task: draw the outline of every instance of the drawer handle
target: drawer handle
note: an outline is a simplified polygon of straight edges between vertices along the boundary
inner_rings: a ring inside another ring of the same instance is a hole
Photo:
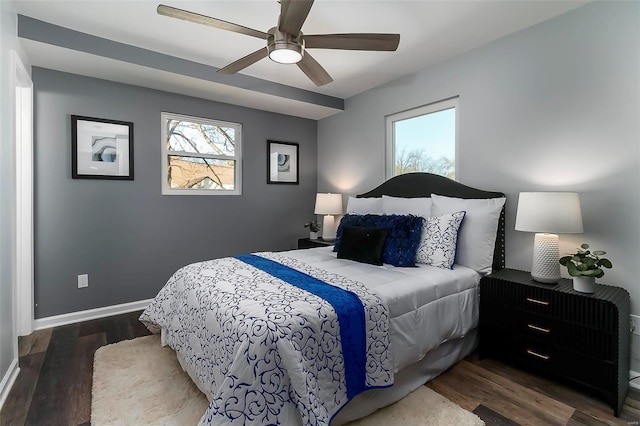
[[[530,298],[525,299],[530,302],[546,306],[549,305],[549,302],[545,301],[541,301],[536,299]]]
[[[545,333],[549,333],[550,331],[550,329],[537,326],[532,324],[527,324],[528,328]]]
[[[529,349],[527,349],[527,353],[530,355],[540,358],[546,361],[547,359],[548,361],[550,357],[547,355],[540,354]]]

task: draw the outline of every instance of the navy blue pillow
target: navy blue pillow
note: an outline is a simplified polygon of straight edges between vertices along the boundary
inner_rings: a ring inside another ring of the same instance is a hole
[[[345,227],[342,234],[341,243],[338,252],[337,257],[375,265],[382,265],[385,242],[389,233],[389,229],[379,228],[351,227]]]
[[[334,251],[339,250],[343,232],[346,227],[355,227],[380,228],[389,229],[389,233],[384,247],[383,262],[395,266],[415,266],[416,253],[419,246],[423,224],[423,218],[418,216],[406,215],[350,215],[348,214],[343,217],[337,230]]]

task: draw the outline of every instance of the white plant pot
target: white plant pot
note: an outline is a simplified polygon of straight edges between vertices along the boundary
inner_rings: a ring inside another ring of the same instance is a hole
[[[310,239],[314,240],[317,239],[318,239],[318,233],[316,232],[310,232]]]
[[[585,293],[594,293],[595,289],[595,277],[579,276],[573,278],[573,286],[574,290]]]

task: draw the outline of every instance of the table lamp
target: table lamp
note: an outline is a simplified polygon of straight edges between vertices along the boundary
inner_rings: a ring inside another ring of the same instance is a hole
[[[322,239],[330,241],[334,240],[336,235],[335,215],[343,213],[342,208],[342,194],[322,193],[318,193],[316,197],[315,208],[314,214],[324,215],[322,230]]]
[[[583,233],[583,227],[579,197],[577,193],[561,192],[520,192],[519,197],[515,227],[517,231],[535,232],[533,258],[531,276],[536,281],[544,283],[555,283],[560,280],[559,249],[558,233]]]

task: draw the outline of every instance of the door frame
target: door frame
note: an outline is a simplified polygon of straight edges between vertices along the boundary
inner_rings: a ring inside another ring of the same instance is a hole
[[[13,131],[15,147],[15,180],[16,184],[15,193],[16,200],[15,221],[15,302],[14,309],[16,336],[22,336],[30,334],[33,330],[34,312],[34,243],[33,218],[33,83],[30,75],[17,52],[11,51],[15,118]]]

